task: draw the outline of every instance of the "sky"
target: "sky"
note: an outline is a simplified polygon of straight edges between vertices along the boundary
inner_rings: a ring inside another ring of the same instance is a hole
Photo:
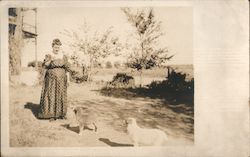
[[[65,30],[76,30],[86,21],[92,31],[102,32],[111,26],[113,26],[113,33],[125,41],[133,29],[133,28],[127,20],[125,15],[119,7],[84,7],[86,8],[78,7],[71,8],[59,7],[46,7],[37,9],[37,23],[38,41],[37,46],[38,60],[43,60],[44,56],[52,51],[51,47],[51,43],[54,38],[59,38],[63,44],[63,50],[70,54],[73,51],[67,47],[67,37],[61,33]],[[191,7],[153,7],[156,19],[162,22],[162,30],[165,34],[160,39],[160,47],[168,47],[170,54],[175,54],[175,56],[168,64],[193,64],[193,32],[192,9]],[[33,58],[35,53],[34,42],[27,42],[23,52],[23,64],[25,64]],[[34,14],[30,11],[25,13],[24,17],[24,21],[31,24],[35,22]],[[120,57],[118,60],[123,58]]]

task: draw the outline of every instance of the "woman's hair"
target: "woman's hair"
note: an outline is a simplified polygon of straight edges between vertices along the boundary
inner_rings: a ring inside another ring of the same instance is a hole
[[[55,39],[54,39],[52,43],[52,48],[54,45],[58,45],[61,46],[62,45],[61,41],[57,38]]]

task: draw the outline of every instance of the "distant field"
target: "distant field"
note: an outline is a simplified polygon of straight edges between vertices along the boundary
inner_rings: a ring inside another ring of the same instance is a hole
[[[109,69],[103,68],[99,68],[93,70],[95,74],[93,76],[93,80],[96,81],[111,81],[114,75],[115,75],[120,72],[123,72],[132,75],[135,79],[135,84],[139,84],[139,73],[135,70],[128,68],[127,69],[123,68],[119,69],[113,68]],[[141,84],[145,85],[149,84],[153,81],[161,81],[165,79],[166,79],[167,73],[167,68],[155,68],[148,70],[144,70],[142,75],[143,81],[142,79],[143,83]],[[189,79],[194,78],[193,71],[193,66],[191,65],[172,65],[171,67],[177,71],[178,72],[185,73]]]
[[[139,73],[137,71],[130,68],[119,68],[121,69],[113,68],[109,69],[105,68],[97,68],[93,69],[98,75],[115,74],[119,72],[125,72],[131,74],[133,74],[135,76],[139,76]],[[167,73],[167,68],[152,68],[154,69],[147,70],[143,70],[143,76],[156,77],[166,77]],[[179,71],[181,71],[187,73],[191,75],[193,75],[193,65],[171,65],[169,66]]]

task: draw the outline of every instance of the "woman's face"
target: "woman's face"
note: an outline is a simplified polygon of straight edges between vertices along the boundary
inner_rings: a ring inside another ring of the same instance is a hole
[[[58,54],[60,50],[61,46],[59,45],[55,45],[57,44],[53,45],[52,49],[53,47],[53,52],[54,54]]]

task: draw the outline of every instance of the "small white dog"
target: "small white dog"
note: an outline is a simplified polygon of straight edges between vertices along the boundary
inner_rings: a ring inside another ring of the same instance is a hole
[[[165,133],[162,131],[158,129],[151,129],[141,128],[137,125],[136,120],[137,119],[132,118],[128,118],[125,122],[127,126],[127,131],[131,138],[133,142],[134,146],[144,145],[151,146],[163,146],[166,141],[167,141],[167,137]]]

